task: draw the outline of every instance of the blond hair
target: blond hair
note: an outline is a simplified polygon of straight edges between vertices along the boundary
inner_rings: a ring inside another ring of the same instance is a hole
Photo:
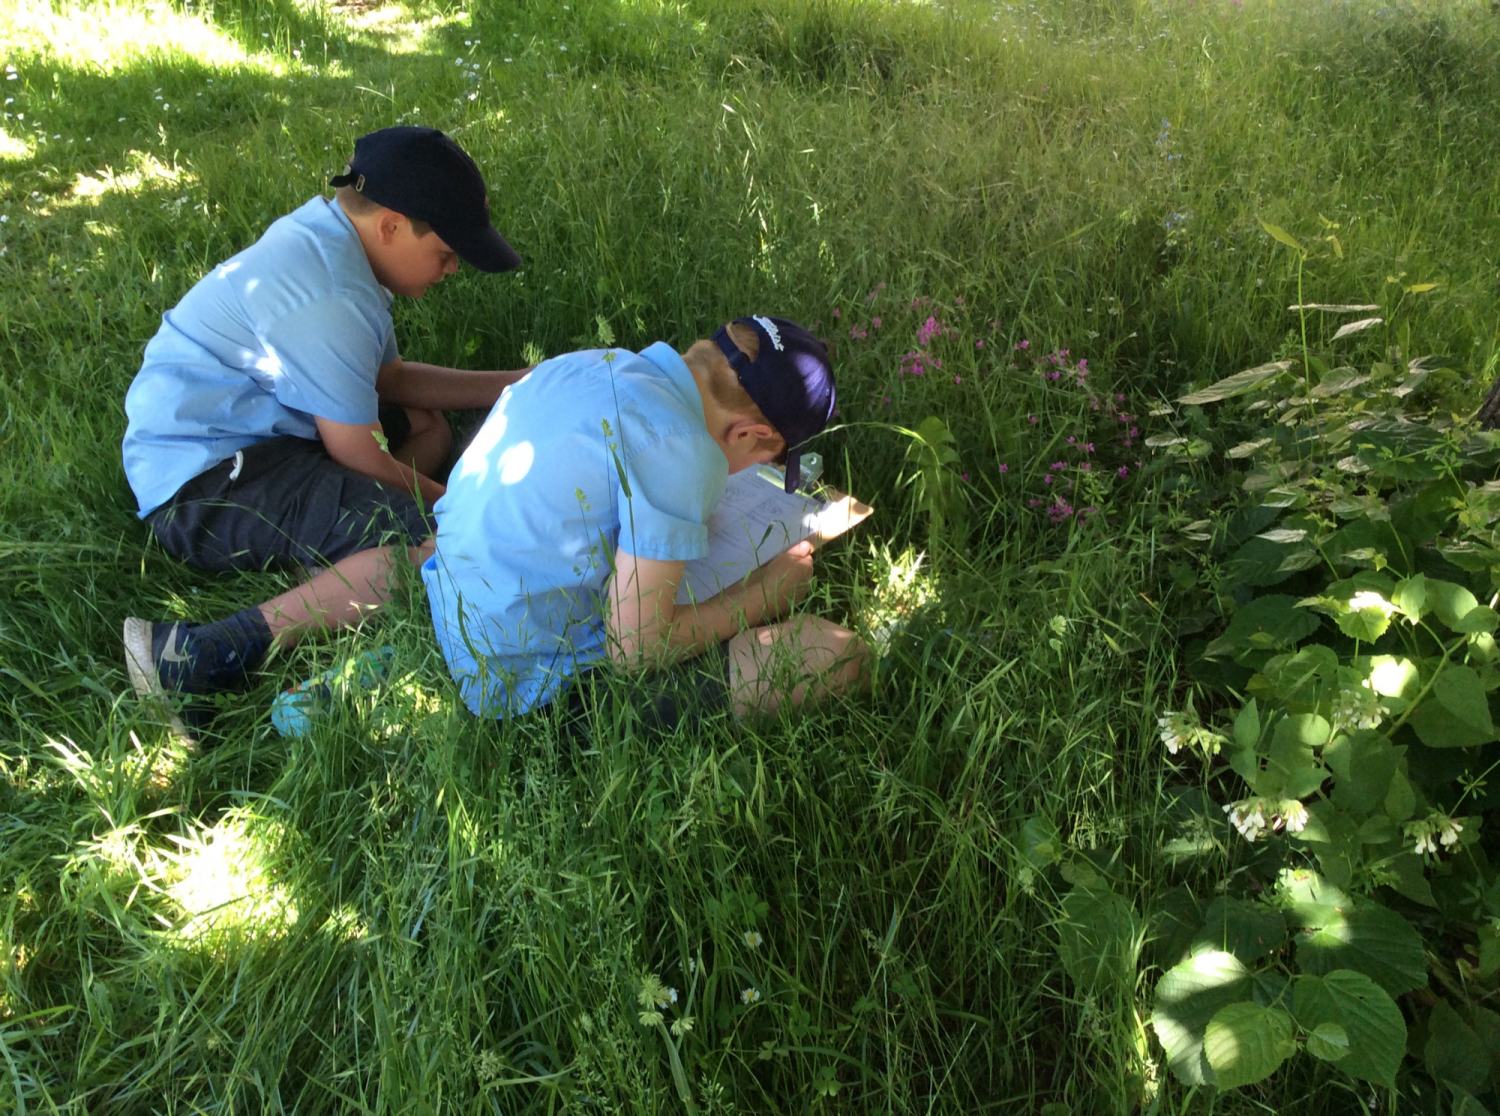
[[[700,340],[690,347],[683,358],[690,368],[701,376],[715,402],[733,415],[775,428],[739,381],[738,375],[716,343],[710,340]],[[737,322],[731,322],[725,327],[730,339],[752,362],[759,357],[759,338],[752,328]],[[758,439],[757,448],[780,447],[783,460],[786,450],[785,440],[779,433],[772,438]]]
[[[390,208],[367,197],[358,191],[351,185],[336,187],[335,197],[344,213],[352,219],[367,217],[381,210]],[[432,233],[431,225],[424,221],[407,217],[413,232],[418,238]]]

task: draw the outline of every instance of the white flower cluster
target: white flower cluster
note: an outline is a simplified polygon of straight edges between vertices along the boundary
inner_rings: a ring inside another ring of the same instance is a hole
[[[1201,726],[1195,713],[1189,710],[1180,712],[1168,711],[1157,720],[1161,741],[1171,755],[1175,755],[1184,747],[1195,746],[1203,750],[1206,755],[1217,755],[1226,739],[1218,734]]]
[[[1284,827],[1289,834],[1303,831],[1309,819],[1308,811],[1300,800],[1294,799],[1272,802],[1256,797],[1225,805],[1223,809],[1234,827],[1248,841],[1253,842],[1268,830],[1275,831]]]
[[[1404,828],[1407,838],[1415,840],[1414,851],[1419,855],[1427,853],[1437,854],[1440,844],[1445,851],[1451,849],[1459,842],[1459,835],[1464,828],[1460,820],[1435,812],[1423,820],[1407,823]]]
[[[1376,695],[1367,686],[1359,688],[1343,688],[1334,703],[1333,718],[1337,724],[1352,729],[1374,729],[1382,723],[1384,713]]]

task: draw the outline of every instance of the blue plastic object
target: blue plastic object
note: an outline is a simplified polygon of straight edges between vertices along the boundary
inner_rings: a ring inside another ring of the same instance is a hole
[[[372,690],[382,683],[395,653],[391,646],[383,646],[377,650],[363,652],[347,660],[339,666],[302,682],[277,696],[271,708],[271,723],[283,737],[302,737],[310,734],[315,718],[330,709],[335,701],[359,690]]]

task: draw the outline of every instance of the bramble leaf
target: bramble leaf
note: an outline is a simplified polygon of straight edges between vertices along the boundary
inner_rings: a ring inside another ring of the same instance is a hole
[[[1215,951],[1190,957],[1167,972],[1156,987],[1154,1008],[1151,1021],[1167,1055],[1170,1067],[1179,1080],[1190,1085],[1215,1084],[1215,1072],[1204,1055],[1204,1039],[1208,1024],[1223,1007],[1251,999],[1250,971],[1232,954]]]
[[[1286,1012],[1278,1008],[1266,1008],[1254,1003],[1234,1003],[1220,1009],[1206,1026],[1204,1045],[1205,1055],[1215,1074],[1218,1088],[1232,1088],[1254,1083],[1270,1075],[1295,1049],[1292,1020]]]
[[[1294,983],[1293,1010],[1297,1023],[1306,1031],[1315,1033],[1326,1023],[1344,1028],[1348,1042],[1348,1053],[1338,1061],[1339,1068],[1355,1078],[1394,1088],[1396,1075],[1406,1046],[1407,1032],[1401,1010],[1388,995],[1365,975],[1339,969],[1324,976],[1299,976]]]

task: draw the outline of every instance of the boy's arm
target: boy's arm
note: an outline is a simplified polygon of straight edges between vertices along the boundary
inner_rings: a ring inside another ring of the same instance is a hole
[[[408,492],[419,493],[424,505],[429,508],[445,493],[445,486],[420,474],[393,458],[376,436],[381,430],[381,424],[344,424],[318,417],[316,423],[320,438],[331,458],[345,467]]]
[[[606,585],[607,606],[606,625],[613,662],[628,668],[649,669],[698,655],[749,627],[756,627],[781,617],[805,592],[813,573],[812,545],[804,540],[757,569],[746,580],[697,605],[676,603],[676,594],[685,563],[639,558],[617,549],[614,572]]]
[[[510,371],[476,371],[455,369],[398,359],[379,368],[376,386],[381,401],[412,407],[437,410],[489,407],[493,405],[503,390],[526,375],[532,367]]]

